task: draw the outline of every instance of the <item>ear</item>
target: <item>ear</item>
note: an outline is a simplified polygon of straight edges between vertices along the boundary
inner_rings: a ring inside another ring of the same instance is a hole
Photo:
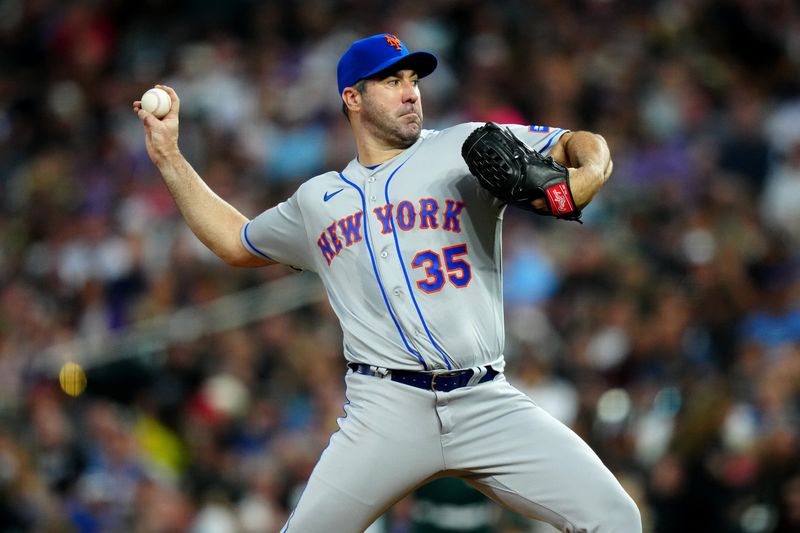
[[[359,91],[351,87],[348,87],[344,89],[341,97],[346,108],[351,111],[356,111],[360,109],[361,105],[361,100],[362,96]]]

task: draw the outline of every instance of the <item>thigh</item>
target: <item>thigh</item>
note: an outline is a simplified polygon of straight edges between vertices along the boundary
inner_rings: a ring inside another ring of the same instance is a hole
[[[435,414],[433,394],[379,378],[350,373],[347,377],[347,392],[346,415],[338,420],[339,430],[334,434],[314,469],[299,501],[282,532],[327,533],[334,530],[343,533],[363,532],[382,512],[433,474],[441,470],[443,463],[439,434],[439,424]]]
[[[451,402],[454,424],[458,434],[445,450],[448,466],[469,472],[468,481],[495,500],[523,515],[545,521],[566,532],[639,533],[641,529],[639,514],[635,505],[616,479],[593,451],[578,435],[534,404],[531,400],[501,378],[485,387],[476,386],[468,392],[472,396],[466,403]]]

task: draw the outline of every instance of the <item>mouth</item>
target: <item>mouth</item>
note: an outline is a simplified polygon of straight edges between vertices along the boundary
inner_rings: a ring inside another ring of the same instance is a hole
[[[405,113],[401,114],[399,118],[404,119],[409,119],[414,122],[419,122],[420,118],[418,113],[414,111],[412,111]]]

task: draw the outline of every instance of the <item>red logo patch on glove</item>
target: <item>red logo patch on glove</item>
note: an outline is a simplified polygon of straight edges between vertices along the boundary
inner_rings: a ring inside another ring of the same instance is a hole
[[[574,212],[575,208],[572,202],[566,183],[559,183],[552,186],[546,190],[551,210],[555,215],[559,215]]]

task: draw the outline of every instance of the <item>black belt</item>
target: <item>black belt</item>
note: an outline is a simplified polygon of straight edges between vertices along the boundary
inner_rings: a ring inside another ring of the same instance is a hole
[[[419,372],[415,371],[383,369],[364,364],[349,363],[348,367],[357,373],[371,376],[388,377],[393,381],[422,389],[448,392],[468,385],[474,374],[473,369],[468,369],[442,373]],[[485,366],[486,372],[476,383],[482,383],[493,380],[499,372],[490,366]]]

